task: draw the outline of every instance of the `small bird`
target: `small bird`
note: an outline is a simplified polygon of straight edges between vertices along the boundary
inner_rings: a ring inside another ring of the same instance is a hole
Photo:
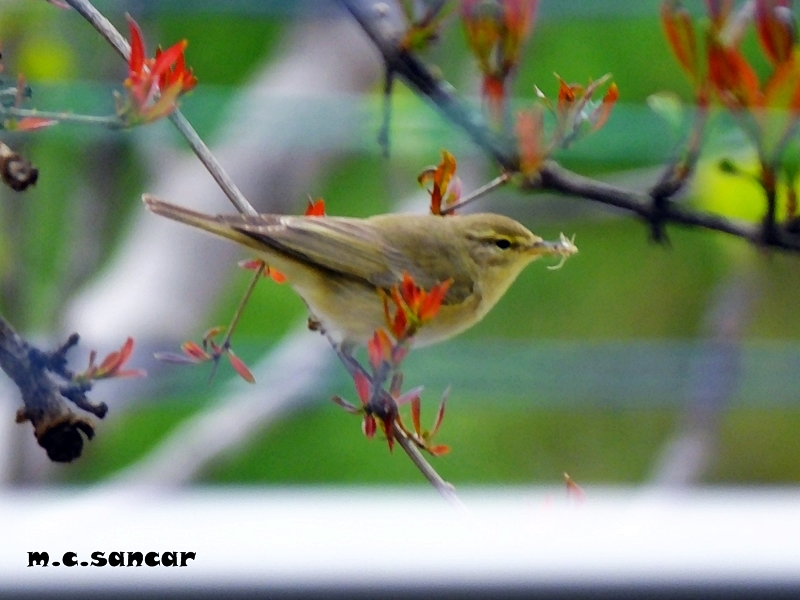
[[[366,343],[377,329],[386,326],[382,290],[387,291],[401,282],[405,272],[412,276],[418,286],[427,290],[447,280],[452,281],[437,316],[418,331],[414,339],[414,346],[427,345],[453,337],[479,322],[502,297],[526,265],[542,256],[559,256],[563,259],[577,252],[576,246],[562,234],[558,241],[547,242],[510,217],[489,213],[449,216],[402,214],[379,215],[364,219],[326,216],[246,215],[208,215],[171,204],[145,194],[142,202],[154,213],[201,229],[236,242],[252,250],[272,268],[280,271],[305,302],[312,316],[332,339],[347,349]]]

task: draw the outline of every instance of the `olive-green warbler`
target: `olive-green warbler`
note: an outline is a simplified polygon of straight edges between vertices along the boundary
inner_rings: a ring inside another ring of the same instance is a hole
[[[421,288],[428,289],[448,279],[452,282],[436,317],[417,332],[414,345],[426,345],[449,338],[466,330],[482,319],[504,294],[526,265],[541,256],[569,257],[578,250],[564,235],[556,242],[545,241],[514,220],[502,215],[487,213],[443,217],[431,215],[391,214],[360,218],[270,215],[208,215],[167,203],[145,194],[142,201],[152,212],[232,240],[255,251],[268,265],[284,274],[290,284],[306,303],[313,316],[333,339],[349,346],[365,342],[386,322],[381,291],[398,285],[407,271]]]

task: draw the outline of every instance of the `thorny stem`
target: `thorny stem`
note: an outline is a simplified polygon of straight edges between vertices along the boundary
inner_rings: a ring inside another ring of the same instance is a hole
[[[121,129],[126,127],[125,123],[117,116],[101,116],[85,115],[63,112],[52,112],[0,106],[0,116],[15,118],[39,118],[71,123],[91,125],[97,126],[98,125],[111,129]]]
[[[511,175],[507,172],[503,172],[493,180],[475,190],[460,200],[460,201],[445,208],[441,209],[441,214],[446,215],[464,207],[477,200],[494,190],[506,184],[511,179]]]
[[[179,110],[175,109],[168,118],[185,139],[199,159],[238,211],[242,214],[253,216],[259,214],[247,200],[213,154]],[[65,0],[69,5],[93,26],[124,59],[128,60],[130,49],[129,43],[110,22],[87,0]]]

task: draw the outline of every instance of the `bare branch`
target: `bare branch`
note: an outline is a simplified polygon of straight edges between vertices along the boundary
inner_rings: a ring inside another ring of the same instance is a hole
[[[538,188],[593,200],[632,212],[647,220],[652,218],[653,208],[648,194],[638,193],[580,176],[552,162],[548,162],[539,174],[542,180]],[[800,251],[800,237],[777,230],[773,232],[776,238],[764,240],[760,226],[741,221],[737,221],[715,214],[691,210],[674,203],[668,203],[663,208],[662,219],[681,224],[699,227],[740,237],[754,244],[764,244],[791,251]]]
[[[509,181],[511,177],[508,173],[504,172],[488,183],[475,190],[468,195],[461,199],[456,203],[446,207],[441,210],[442,215],[450,214],[460,209],[481,198],[492,191],[504,185]]]
[[[467,510],[456,493],[454,486],[442,478],[424,457],[415,443],[409,438],[396,421],[393,424],[392,432],[400,445],[417,468],[443,498],[453,506],[460,509]]]

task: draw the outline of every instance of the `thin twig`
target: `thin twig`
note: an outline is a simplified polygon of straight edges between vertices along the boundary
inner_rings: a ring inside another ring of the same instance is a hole
[[[514,172],[518,170],[519,159],[512,144],[502,136],[488,128],[480,112],[462,103],[453,93],[453,88],[439,77],[433,75],[427,67],[410,53],[400,48],[397,40],[388,38],[377,22],[380,14],[375,2],[363,2],[359,0],[340,0],[341,4],[349,11],[376,46],[385,61],[387,69],[402,77],[410,87],[433,102],[447,118],[466,131],[469,136],[495,159],[504,170]]]
[[[259,280],[267,267],[265,262],[261,260],[261,265],[256,271],[243,296],[233,316],[220,346],[223,353],[230,348],[230,341],[240,318]],[[215,353],[214,360],[209,380],[212,380],[217,370],[222,353],[218,354]]]
[[[240,213],[253,216],[259,214],[250,204],[212,153],[180,111],[176,108],[168,118],[186,140],[194,152],[235,207]],[[110,22],[87,0],[66,0],[66,2],[91,24],[127,62],[130,52],[130,46],[128,42]]]
[[[495,189],[507,183],[511,177],[507,172],[503,172],[493,180],[475,190],[456,203],[442,209],[440,214],[445,215],[452,213],[456,210],[460,209],[479,199]]]
[[[776,220],[777,206],[776,181],[776,174],[774,169],[769,165],[762,162],[761,171],[760,183],[766,197],[767,203],[767,210],[763,219],[762,226],[762,237],[767,242],[771,241],[777,232]]]
[[[657,183],[651,187],[649,194],[654,200],[670,198],[678,193],[688,181],[695,169],[700,156],[705,128],[708,118],[709,109],[707,100],[700,99],[698,104],[690,131],[685,141],[680,144],[669,163],[665,166]]]
[[[456,493],[454,486],[442,478],[424,457],[415,443],[409,438],[395,420],[392,425],[392,433],[400,445],[417,468],[443,498],[453,506],[460,509],[466,510],[466,508]]]
[[[11,107],[4,107],[0,105],[0,117],[11,118],[37,118],[77,124],[81,124],[97,126],[102,126],[111,129],[121,129],[126,127],[125,123],[117,116],[103,116],[85,115],[63,112],[42,111],[33,109],[26,109]]]
[[[384,78],[383,110],[382,121],[378,136],[378,141],[383,153],[384,158],[388,158],[390,153],[390,129],[392,106],[392,95],[394,80],[394,72],[387,68],[385,71]]]
[[[243,297],[230,323],[222,343],[222,347],[226,348],[229,346],[231,337],[236,327],[246,305],[256,286],[267,266],[265,262],[261,261],[260,267],[256,270],[255,274],[247,288]]]

